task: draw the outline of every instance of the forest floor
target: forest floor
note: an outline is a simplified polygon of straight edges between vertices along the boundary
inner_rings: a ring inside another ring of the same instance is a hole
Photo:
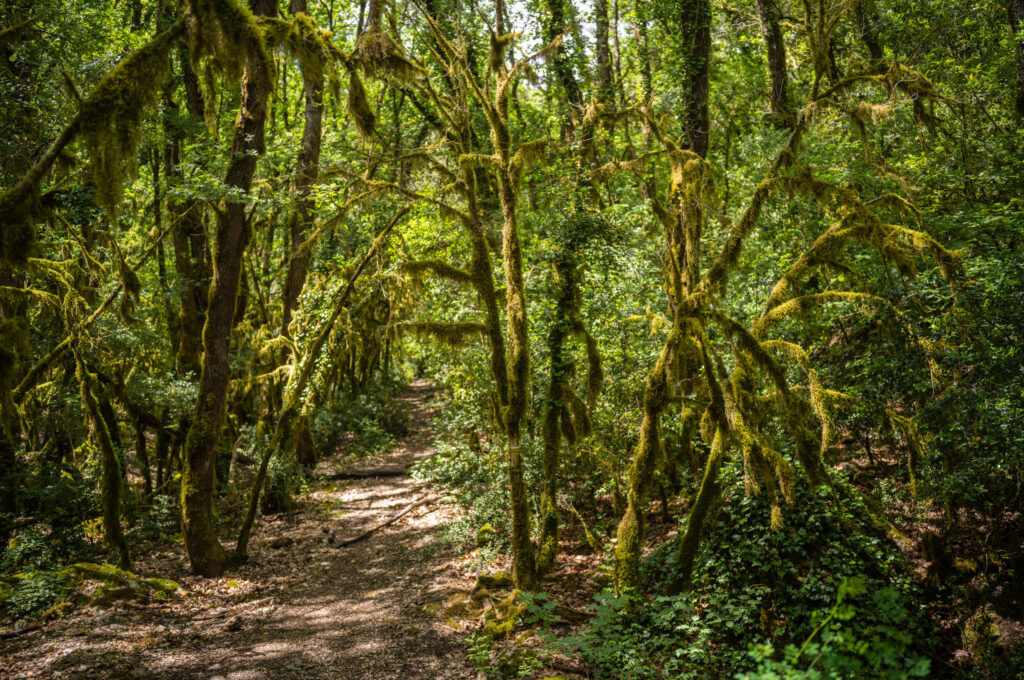
[[[42,630],[0,642],[0,678],[201,678],[211,680],[287,679],[441,679],[477,677],[460,632],[435,616],[450,594],[471,589],[475,580],[456,551],[440,542],[438,533],[451,510],[440,503],[437,493],[401,472],[433,451],[431,419],[438,408],[435,389],[427,383],[414,383],[404,397],[412,417],[409,432],[389,454],[364,462],[359,469],[384,474],[362,479],[312,482],[297,511],[264,518],[254,539],[248,564],[220,579],[191,577],[180,543],[138,558],[135,573],[177,580],[183,588],[168,600],[147,602],[124,601],[105,608],[85,608],[46,625]],[[426,501],[389,525],[350,545],[341,545],[421,500]],[[319,473],[336,471],[340,457],[323,461]]]

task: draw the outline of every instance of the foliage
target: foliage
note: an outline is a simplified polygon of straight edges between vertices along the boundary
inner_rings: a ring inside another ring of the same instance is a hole
[[[603,592],[592,606],[594,615],[584,635],[559,641],[610,677],[740,677],[758,667],[752,678],[768,678],[789,668],[795,678],[816,664],[823,677],[919,677],[927,673],[928,663],[910,650],[932,635],[916,603],[921,598],[898,551],[873,529],[870,518],[846,485],[814,490],[800,489],[782,530],[772,531],[764,496],[745,497],[738,465],[725,470],[728,485],[704,549],[698,557],[693,590],[681,595],[660,594],[674,582],[675,546],[671,540],[645,559],[645,591],[638,595]],[[628,605],[632,597],[639,612],[634,618]]]
[[[380,385],[367,392],[345,395],[315,411],[311,425],[314,446],[322,451],[329,451],[341,444],[346,455],[358,459],[387,452],[396,440],[409,432],[407,422],[409,415],[394,398],[400,389],[400,385]]]
[[[923,672],[918,653],[937,657],[932,673],[946,672],[965,642],[952,633],[937,641],[924,618],[964,624],[986,607],[1019,621],[1024,455],[1023,266],[1024,68],[1018,0],[856,0],[828,3],[769,0],[571,1],[248,3],[275,12],[258,18],[239,0],[113,3],[43,0],[9,3],[0,19],[0,440],[0,575],[11,615],[33,615],[67,596],[55,573],[107,554],[96,533],[125,531],[136,554],[177,537],[181,519],[199,518],[212,555],[246,495],[254,515],[290,509],[319,459],[339,453],[343,465],[385,452],[410,431],[399,396],[412,376],[444,388],[436,454],[415,469],[459,509],[445,537],[486,563],[509,551],[521,586],[537,540],[539,571],[556,575],[570,524],[583,523],[589,549],[617,551],[617,591],[600,595],[590,625],[566,645],[607,674],[634,677],[886,677]],[[483,672],[512,677],[538,668],[530,643],[480,633],[470,649]],[[965,677],[995,677],[1013,663],[988,655],[956,670]],[[552,601],[527,593],[524,626],[547,626]],[[913,540],[934,534],[950,555],[919,555]],[[922,599],[907,564],[915,558],[928,564]],[[669,524],[680,537],[650,546]],[[224,318],[207,318],[212,298]]]

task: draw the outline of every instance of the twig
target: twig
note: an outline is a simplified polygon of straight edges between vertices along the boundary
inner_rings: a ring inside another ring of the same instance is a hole
[[[337,547],[346,547],[362,540],[366,538],[378,530],[390,525],[416,508],[428,502],[430,498],[423,498],[413,503],[397,514],[361,534],[354,538],[343,541]]]

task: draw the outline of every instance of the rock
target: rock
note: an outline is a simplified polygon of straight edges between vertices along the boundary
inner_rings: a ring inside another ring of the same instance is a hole
[[[476,542],[478,546],[482,547],[490,543],[495,534],[495,529],[488,523],[486,523],[479,528],[476,537]]]
[[[485,574],[481,573],[478,577],[477,583],[474,589],[478,589],[485,588],[490,589],[511,587],[514,583],[512,575],[505,571],[500,571],[492,574]]]
[[[999,623],[999,618],[983,606],[977,610],[968,620],[964,628],[963,639],[964,646],[976,664],[981,664],[999,654],[1005,647],[1005,643]]]
[[[269,543],[269,547],[276,549],[287,547],[293,544],[295,542],[289,537],[279,537],[272,539]]]

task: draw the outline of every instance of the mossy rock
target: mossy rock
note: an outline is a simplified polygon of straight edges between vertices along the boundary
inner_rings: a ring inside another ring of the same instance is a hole
[[[478,529],[476,536],[476,543],[479,547],[483,547],[489,544],[493,539],[496,533],[494,528],[488,523],[486,523]]]
[[[494,607],[486,610],[484,614],[486,620],[483,629],[483,634],[497,638],[510,637],[521,616],[526,612],[527,606],[519,600],[521,593],[518,589],[513,591],[501,601],[496,603]]]
[[[515,677],[521,677],[523,671],[535,667],[537,656],[536,650],[517,644],[512,644],[496,651],[492,656],[491,662],[497,669],[500,677],[510,678]]]
[[[501,571],[491,574],[485,574],[481,573],[473,590],[488,589],[490,590],[510,587],[514,585],[514,581],[510,573],[506,571]]]
[[[436,617],[441,612],[442,608],[440,603],[433,602],[421,605],[419,608],[421,612],[430,617]]]
[[[483,628],[483,635],[495,638],[501,638],[508,637],[511,633],[516,622],[512,619],[506,619],[504,620],[491,620],[486,622]]]
[[[81,580],[92,580],[101,581],[111,585],[119,586],[138,581],[138,577],[131,573],[112,565],[89,563],[76,563],[64,569],[61,573],[70,579],[77,578]]]
[[[468,616],[471,612],[473,608],[473,603],[468,594],[462,591],[457,591],[448,597],[442,610],[443,614],[445,618],[462,618]]]
[[[114,601],[140,599],[164,599],[181,587],[178,583],[170,579],[152,578],[144,578],[127,571],[111,565],[88,563],[77,563],[60,571],[60,575],[79,586],[83,583],[89,581],[104,583],[90,595],[78,598],[81,603],[93,606],[110,606]]]
[[[115,602],[139,599],[144,597],[146,593],[131,585],[108,587],[100,587],[87,599],[87,603],[92,606],[103,607],[109,606]]]
[[[976,662],[982,662],[999,654],[1004,647],[1003,633],[999,625],[998,618],[983,607],[970,616],[965,626],[963,637],[965,648]]]
[[[160,593],[168,594],[176,591],[181,588],[178,583],[169,579],[153,578],[141,579],[151,589]]]

